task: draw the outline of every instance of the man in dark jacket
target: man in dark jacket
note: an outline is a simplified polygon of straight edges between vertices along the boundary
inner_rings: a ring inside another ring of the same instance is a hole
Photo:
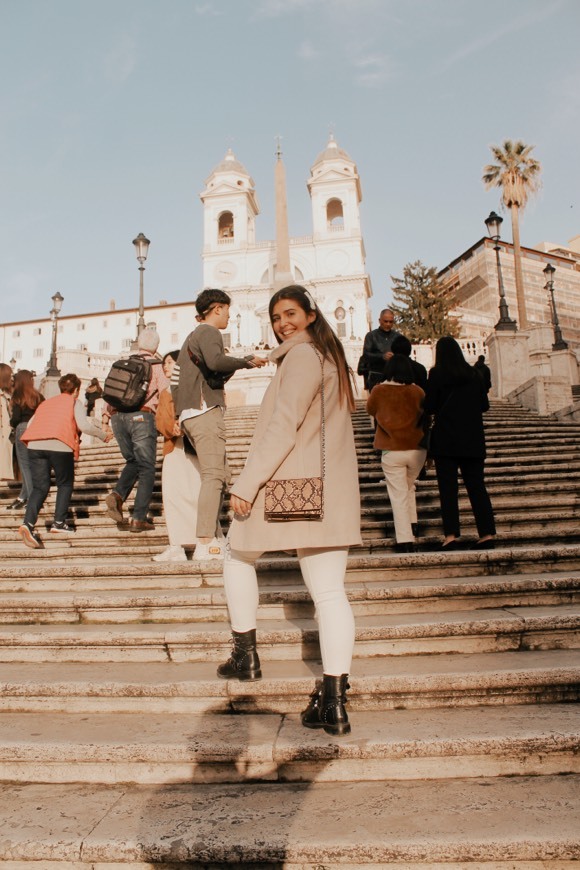
[[[383,381],[384,377],[384,365],[393,356],[392,345],[395,339],[401,334],[394,327],[394,313],[389,309],[383,309],[379,317],[379,327],[367,333],[364,340],[362,359],[362,370],[366,389],[370,392],[375,385]]]
[[[266,364],[267,360],[251,355],[243,359],[226,354],[220,330],[227,328],[231,298],[220,289],[206,289],[200,293],[195,302],[199,326],[188,336],[181,349],[171,379],[171,390],[179,423],[195,451],[200,464],[201,478],[196,533],[199,542],[195,551],[195,560],[202,561],[221,558],[224,552],[219,537],[219,517],[225,484],[230,480],[226,457],[226,433],[224,420],[225,402],[224,384],[238,369],[260,367]]]

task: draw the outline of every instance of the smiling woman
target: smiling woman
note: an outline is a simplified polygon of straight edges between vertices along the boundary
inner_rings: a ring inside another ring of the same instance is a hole
[[[248,681],[261,679],[262,673],[256,645],[258,594],[255,560],[265,551],[296,549],[303,577],[316,607],[323,667],[323,682],[317,685],[301,718],[305,728],[323,728],[327,733],[339,735],[351,731],[345,706],[354,641],[354,618],[343,587],[349,546],[360,543],[360,503],[356,454],[350,413],[355,403],[343,347],[306,288],[294,284],[275,293],[269,303],[270,321],[280,346],[269,357],[278,367],[264,397],[244,470],[231,488],[231,504],[234,514],[224,566],[224,582],[233,635],[233,650],[229,660],[218,667],[218,676]],[[323,514],[304,518],[304,513],[274,523],[265,511],[265,492],[268,481],[306,481],[313,478],[323,478]]]

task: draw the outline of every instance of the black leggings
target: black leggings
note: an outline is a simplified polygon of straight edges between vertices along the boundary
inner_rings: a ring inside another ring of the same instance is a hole
[[[496,534],[493,510],[484,480],[484,460],[480,458],[465,458],[435,457],[435,466],[439,491],[444,534],[460,537],[460,527],[458,497],[458,472],[460,472],[470,501],[478,532],[480,538]]]

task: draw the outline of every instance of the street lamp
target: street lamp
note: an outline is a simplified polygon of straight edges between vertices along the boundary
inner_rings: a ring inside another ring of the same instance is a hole
[[[237,334],[237,347],[241,347],[240,335],[241,315],[239,312],[236,316]]]
[[[353,321],[354,307],[350,306],[348,310],[349,310],[351,326],[351,332],[350,339],[351,341],[355,340]]]
[[[499,305],[500,318],[495,327],[496,331],[517,331],[517,323],[509,315],[509,311],[504,288],[500,260],[500,230],[503,219],[492,210],[485,223],[490,238],[495,242],[494,247],[496,254],[496,260],[498,277]]]
[[[554,285],[553,276],[556,270],[551,263],[548,263],[543,271],[546,278],[546,282],[545,289],[550,293],[550,299],[552,322],[554,333],[554,342],[552,346],[552,351],[561,350],[569,348],[567,342],[563,339],[561,329],[559,324],[554,293]]]
[[[47,377],[60,377],[61,373],[57,365],[57,340],[58,318],[64,298],[58,291],[52,297],[53,307],[50,313],[52,324],[52,336],[51,353],[48,367],[46,373]]]
[[[140,278],[139,299],[139,314],[137,330],[137,339],[141,331],[145,328],[144,313],[144,299],[143,282],[144,262],[146,261],[150,242],[143,233],[140,233],[132,242],[136,250],[136,256],[139,263]]]

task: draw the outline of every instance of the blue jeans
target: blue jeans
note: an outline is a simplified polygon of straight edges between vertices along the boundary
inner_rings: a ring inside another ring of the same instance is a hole
[[[146,519],[154,488],[157,441],[157,434],[154,415],[146,412],[137,411],[133,412],[117,412],[111,418],[111,426],[123,457],[126,462],[114,489],[124,503],[137,481],[137,487],[133,511],[133,519],[142,521]]]
[[[18,424],[15,430],[15,450],[18,463],[22,477],[22,486],[18,497],[23,501],[27,501],[30,496],[33,487],[32,474],[30,467],[29,456],[29,451],[27,445],[20,440],[27,427],[28,422],[23,422]]]
[[[29,449],[28,454],[32,479],[32,488],[28,501],[24,518],[24,522],[34,528],[40,511],[50,490],[51,478],[51,468],[54,472],[57,492],[54,518],[55,522],[61,523],[66,521],[74,484],[74,457],[72,451],[63,452],[59,451]]]

